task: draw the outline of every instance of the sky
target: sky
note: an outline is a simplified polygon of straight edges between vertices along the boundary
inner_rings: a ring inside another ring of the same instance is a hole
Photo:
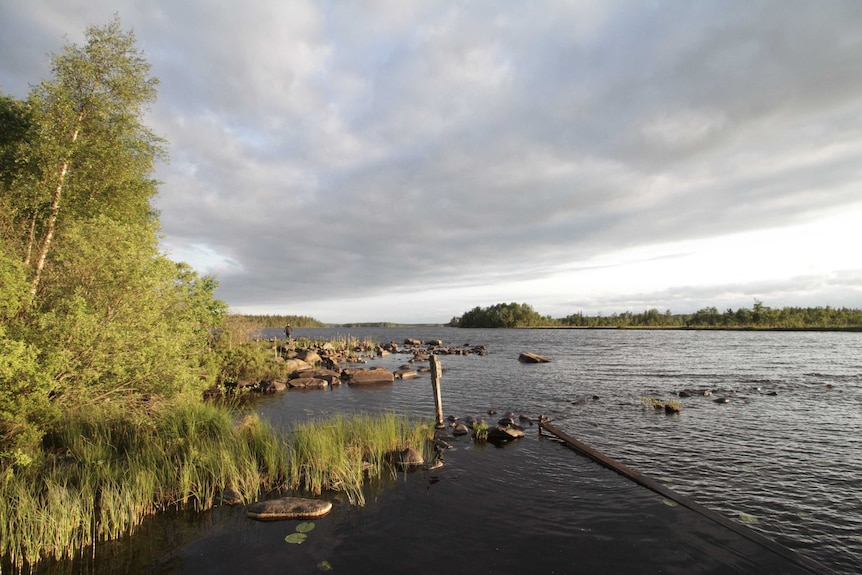
[[[168,255],[220,280],[217,294],[236,313],[307,315],[328,323],[367,322],[442,323],[475,307],[505,302],[529,303],[541,315],[600,314],[656,309],[685,314],[705,307],[824,306],[862,308],[862,3],[857,0],[577,1],[242,0],[0,0],[0,90],[19,99],[50,73],[49,56],[68,42],[83,44],[86,26],[107,24],[116,13],[125,29],[131,29],[161,85],[144,123],[169,142],[170,161],[157,167],[162,246]]]

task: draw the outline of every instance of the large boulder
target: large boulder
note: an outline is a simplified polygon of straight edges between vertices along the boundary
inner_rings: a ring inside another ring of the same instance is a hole
[[[288,373],[298,372],[312,370],[313,368],[311,365],[300,359],[296,358],[286,359],[285,362]]]
[[[307,349],[297,351],[297,357],[312,366],[320,364],[322,360],[319,354],[315,350]]]
[[[247,507],[247,516],[258,521],[273,521],[293,519],[311,519],[323,517],[331,511],[332,503],[328,501],[291,497],[264,501],[252,504]]]

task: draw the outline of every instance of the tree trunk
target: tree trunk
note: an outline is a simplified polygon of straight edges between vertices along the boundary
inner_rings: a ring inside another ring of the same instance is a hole
[[[72,149],[79,135],[84,115],[83,109],[79,114],[77,126],[72,136],[68,155],[62,162],[57,184],[52,199],[50,216],[47,224],[47,228],[37,262],[31,287],[31,297],[36,295],[39,285],[42,271],[45,265],[46,258],[52,242],[56,226],[66,175],[71,162],[71,157]]]
[[[24,262],[24,266],[29,266],[32,253],[32,249],[35,242],[35,232],[37,216],[38,212],[34,209],[29,232],[28,239],[27,249]]]

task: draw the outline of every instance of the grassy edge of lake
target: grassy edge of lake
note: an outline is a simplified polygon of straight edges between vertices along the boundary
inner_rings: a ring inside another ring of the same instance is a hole
[[[43,559],[63,560],[84,552],[97,541],[116,539],[133,532],[147,516],[169,508],[204,511],[220,503],[222,491],[230,487],[246,504],[274,490],[292,490],[319,495],[325,491],[344,491],[353,504],[364,504],[362,488],[366,480],[397,472],[385,455],[395,449],[411,447],[427,453],[433,429],[429,422],[414,421],[394,413],[344,415],[300,424],[287,433],[281,433],[254,414],[242,415],[232,406],[186,401],[163,406],[152,406],[146,416],[122,410],[100,409],[68,413],[52,432],[47,434],[38,459],[23,455],[0,472],[0,553],[4,570],[26,572]]]

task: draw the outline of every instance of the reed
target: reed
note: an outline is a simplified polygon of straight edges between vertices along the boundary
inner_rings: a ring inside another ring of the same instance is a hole
[[[67,414],[54,431],[45,437],[43,454],[33,459],[21,458],[0,472],[0,568],[24,573],[41,560],[65,560],[99,542],[132,534],[147,516],[167,508],[206,510],[217,504],[221,492],[230,485],[247,502],[257,499],[261,492],[285,487],[319,494],[325,490],[343,490],[352,503],[364,504],[363,483],[368,478],[381,477],[387,469],[394,474],[394,468],[386,463],[386,452],[409,446],[430,451],[431,426],[427,423],[415,423],[395,414],[343,416],[297,426],[291,434],[280,434],[255,414],[240,417],[228,407],[189,401],[139,414],[105,408]]]
[[[327,420],[311,422],[296,426],[293,430],[293,439],[290,444],[290,472],[287,485],[294,489],[304,489],[316,494],[328,489],[344,491],[352,503],[361,505],[365,502],[362,488],[365,478],[380,478],[387,471],[394,476],[396,470],[387,460],[387,454],[399,449],[412,447],[424,452],[426,458],[430,457],[430,440],[434,433],[429,422],[414,423],[405,417],[390,413],[374,416],[360,414],[351,416],[337,415]]]

